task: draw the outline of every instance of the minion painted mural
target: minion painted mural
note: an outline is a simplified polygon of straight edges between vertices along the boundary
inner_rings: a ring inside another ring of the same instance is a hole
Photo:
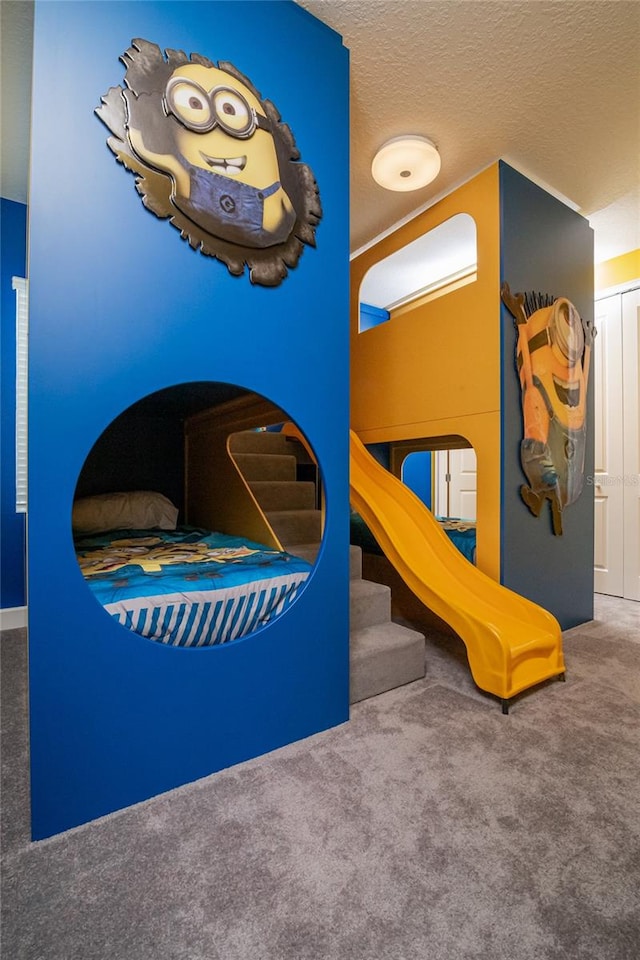
[[[224,262],[232,275],[242,275],[247,263],[252,283],[277,286],[297,263],[305,244],[315,246],[315,229],[322,215],[318,188],[310,167],[301,163],[293,134],[270,101],[264,100],[248,78],[227,61],[216,64],[199,54],[166,49],[164,56],[158,44],[136,38],[121,58],[126,67],[125,87],[111,87],[95,112],[112,133],[106,142],[121,163],[137,175],[136,186],[146,208],[161,218],[168,218],[193,248]]]
[[[562,510],[577,500],[583,490],[586,440],[587,435],[586,404],[591,350],[596,331],[592,322],[584,321],[570,300],[537,294],[511,293],[508,282],[501,287],[501,299],[514,318],[518,335],[516,351],[522,401],[523,435],[520,450],[522,468],[529,482],[519,488],[522,499],[534,516],[539,517],[546,499],[550,502],[553,531],[555,535],[562,535]]]

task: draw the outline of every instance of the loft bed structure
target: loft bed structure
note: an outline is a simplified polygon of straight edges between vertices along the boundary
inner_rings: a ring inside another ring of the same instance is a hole
[[[525,478],[520,456],[523,433],[516,332],[512,316],[501,300],[501,288],[508,283],[512,291],[545,291],[572,301],[588,327],[593,315],[592,231],[586,221],[501,160],[354,259],[351,268],[351,427],[359,439],[392,474],[399,476],[404,457],[412,451],[471,445],[477,455],[477,564],[479,571],[497,583],[550,611],[564,629],[591,618],[593,607],[593,496],[589,488],[565,511],[562,536],[557,536],[549,513],[534,517],[519,495]],[[363,323],[360,301],[368,273],[429,233],[462,216],[472,218],[476,232],[476,264],[454,281],[436,284]],[[593,392],[587,394],[585,477],[593,468]]]
[[[29,643],[32,837],[39,840],[344,722],[349,716],[349,551],[344,532],[348,523],[348,223],[348,54],[339,35],[291,2],[252,5],[252,31],[243,30],[243,5],[228,3],[87,4],[67,9],[36,1],[29,223],[30,330]],[[318,460],[326,502],[322,547],[298,596],[281,615],[242,638],[202,647],[157,642],[113,621],[88,588],[76,558],[72,525],[74,497],[121,491],[127,461],[139,463],[124,490],[156,490],[168,497],[186,521],[223,534],[219,493],[226,496],[225,518],[242,513],[242,535],[270,549],[274,546],[246,485],[232,484],[232,463],[220,491],[204,470],[232,431],[264,424],[263,419],[218,428],[223,410],[201,432],[204,452],[195,475],[171,452],[182,445],[184,424],[174,419],[160,436],[141,418],[135,447],[120,446],[120,458],[103,457],[102,490],[88,488],[83,469],[100,436],[140,401],[183,384],[197,393],[199,384],[221,384],[241,394],[265,398],[300,427]],[[230,140],[230,158],[262,141],[266,149],[245,172],[241,195],[265,202],[261,221],[236,228],[231,221],[238,205],[228,189],[203,211],[202,183],[218,185],[203,167],[191,181],[182,150],[206,136]],[[173,73],[193,57],[189,70],[205,82],[187,83],[195,98],[226,65],[223,89],[234,88],[235,106],[248,122],[235,126],[221,109],[214,131],[200,127]],[[53,124],[46,104],[52,76],[58,77],[59,101]],[[277,48],[287,55],[265,59],[265,50]],[[272,102],[287,90],[286,110]],[[73,77],[83,75],[82,103]],[[306,96],[294,82],[304,74]],[[167,141],[153,140],[159,124]]]

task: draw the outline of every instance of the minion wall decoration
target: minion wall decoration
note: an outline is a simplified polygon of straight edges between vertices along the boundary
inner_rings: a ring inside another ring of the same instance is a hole
[[[555,535],[562,535],[562,509],[576,501],[583,489],[586,436],[586,403],[591,349],[596,332],[593,323],[584,321],[570,300],[537,294],[512,294],[508,284],[504,283],[501,289],[501,299],[514,318],[518,335],[516,351],[521,390],[523,421],[523,438],[520,449],[521,464],[529,483],[520,487],[521,497],[531,512],[538,518],[546,499],[550,501],[553,531]]]
[[[169,219],[194,249],[223,261],[232,275],[242,275],[247,264],[251,282],[276,287],[297,263],[305,244],[315,246],[315,228],[323,215],[318,190],[311,168],[298,161],[300,156],[292,133],[270,101],[263,99],[252,83],[229,62],[214,63],[199,54],[165,50],[147,40],[135,39],[120,59],[126,65],[125,87],[111,87],[95,112],[113,134],[106,141],[118,160],[136,175],[136,186],[145,207],[159,217]]]

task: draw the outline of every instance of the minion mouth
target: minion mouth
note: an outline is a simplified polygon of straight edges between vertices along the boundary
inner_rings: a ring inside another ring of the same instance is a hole
[[[217,173],[229,176],[238,174],[245,168],[247,160],[246,156],[234,158],[216,158],[210,157],[201,152],[202,158],[213,171]]]

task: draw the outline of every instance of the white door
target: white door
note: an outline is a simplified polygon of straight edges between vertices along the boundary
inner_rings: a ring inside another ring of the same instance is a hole
[[[639,380],[640,360],[640,289],[622,295],[623,365],[624,405],[624,598],[640,601],[640,384]]]
[[[436,513],[440,516],[446,516],[476,521],[477,475],[477,464],[475,451],[471,448],[463,448],[436,452]]]
[[[621,299],[619,295],[596,302],[595,321],[597,333],[594,343],[595,423],[594,560],[594,585],[596,592],[623,597],[624,570],[623,563],[623,525],[624,489],[620,482],[623,472],[623,419]]]
[[[449,482],[450,478],[449,469],[449,451],[445,450],[437,450],[435,454],[434,484],[435,488],[434,493],[435,512],[438,517],[446,517],[450,516],[449,507]]]
[[[596,304],[596,326],[598,330],[594,348],[595,380],[595,494],[594,582],[596,592],[640,600],[640,434],[639,417],[640,395],[638,373],[640,365],[640,291],[636,290],[604,299]]]
[[[450,499],[451,515],[464,519],[476,520],[477,478],[477,464],[475,451],[471,448],[450,451]]]

